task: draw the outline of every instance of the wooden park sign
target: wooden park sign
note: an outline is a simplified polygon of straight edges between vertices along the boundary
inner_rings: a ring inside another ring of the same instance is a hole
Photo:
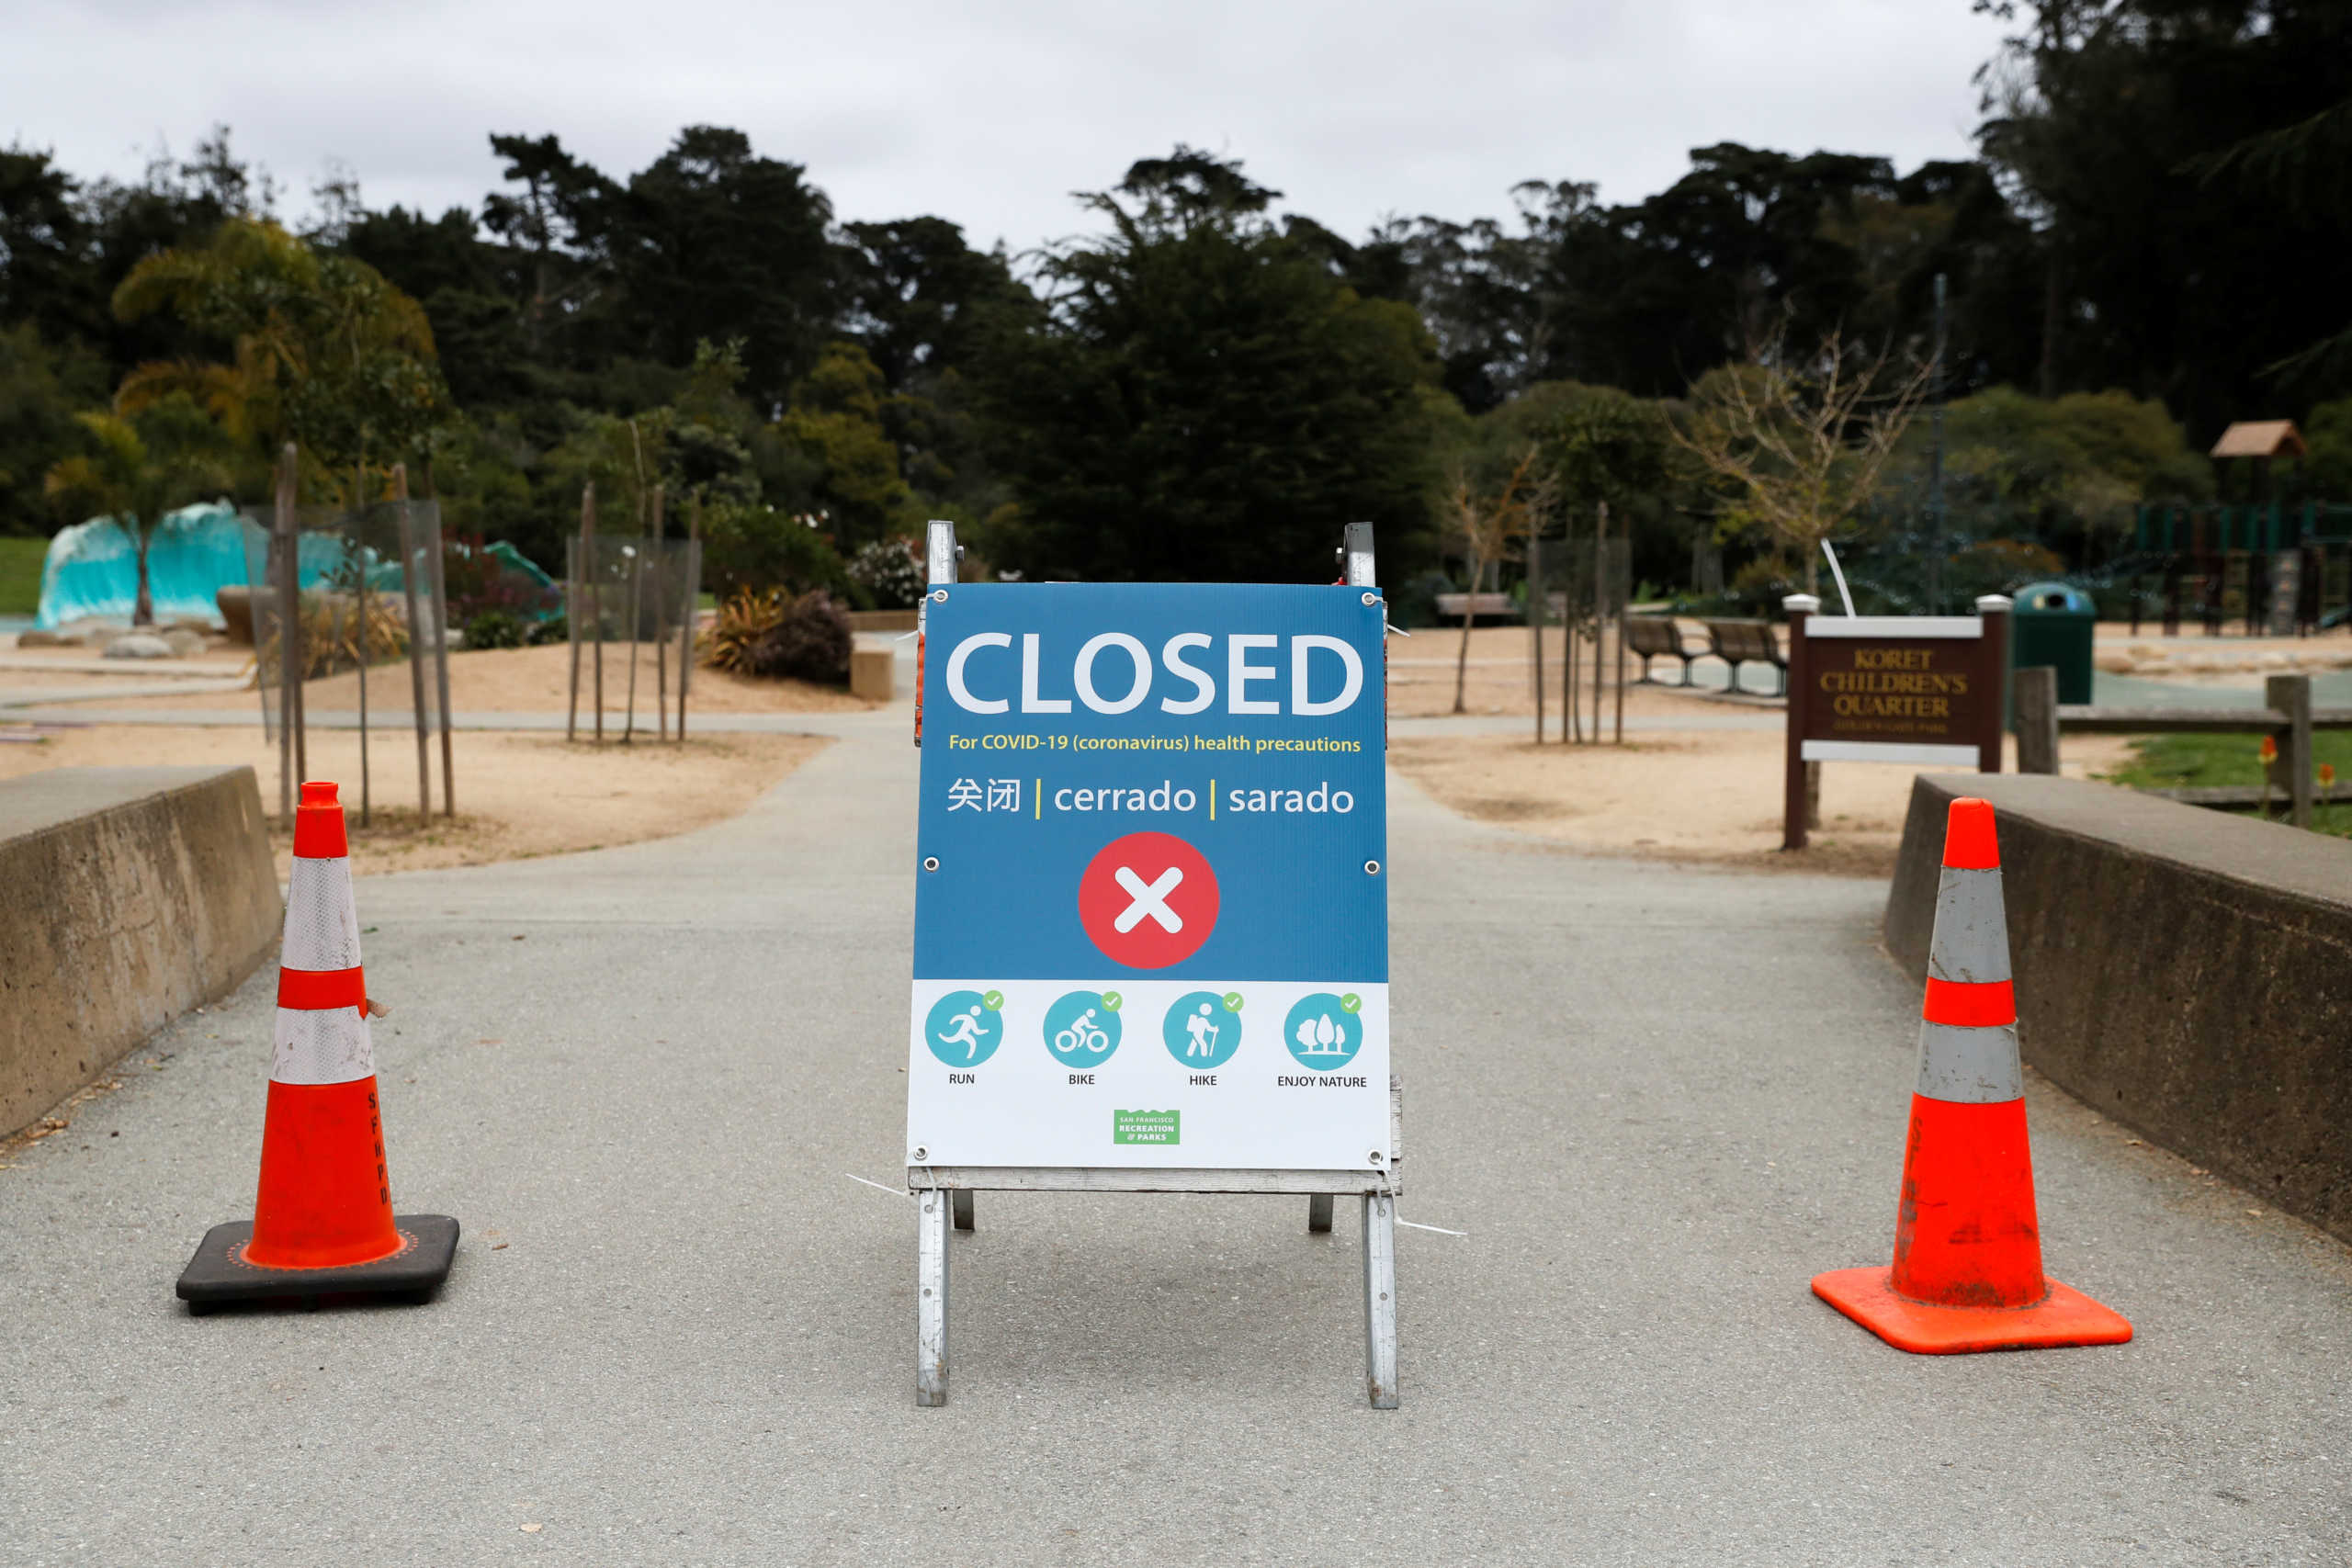
[[[1804,849],[1807,842],[1806,763],[1824,761],[1878,761],[1999,772],[2001,764],[2010,600],[1998,594],[1978,598],[1973,616],[1821,616],[1814,595],[1791,595],[1783,601],[1790,626],[1783,849]]]

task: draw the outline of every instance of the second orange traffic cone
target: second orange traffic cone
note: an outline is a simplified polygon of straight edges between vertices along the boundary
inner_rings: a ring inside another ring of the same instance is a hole
[[[436,1215],[395,1216],[392,1212],[344,818],[334,783],[304,783],[297,812],[279,977],[273,1056],[254,1219],[213,1226],[179,1281],[176,1293],[198,1312],[227,1302],[288,1297],[398,1295],[422,1300],[442,1282],[450,1268],[459,1227],[454,1219]]]
[[[1986,800],[1969,798],[1951,803],[1926,987],[1917,1089],[1912,1100],[1892,1267],[1838,1270],[1815,1277],[1811,1287],[1824,1301],[1899,1348],[1921,1354],[2120,1343],[2132,1338],[2132,1325],[2117,1313],[2042,1273],[1994,810]]]

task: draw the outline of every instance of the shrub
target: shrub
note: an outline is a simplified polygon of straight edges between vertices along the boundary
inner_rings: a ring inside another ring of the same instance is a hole
[[[524,647],[530,635],[530,626],[521,617],[502,610],[488,610],[475,615],[467,621],[464,628],[465,645],[468,649],[512,649]]]
[[[702,644],[703,661],[707,665],[754,677],[789,677],[826,683],[841,684],[847,681],[854,637],[845,614],[834,601],[820,591],[791,596],[780,589],[739,592],[721,607],[717,622]]]
[[[745,590],[784,589],[795,593],[816,590],[837,592],[847,587],[846,569],[823,528],[826,519],[819,513],[793,514],[773,506],[720,503],[707,510],[702,531],[705,582],[722,599]]]
[[[359,666],[361,645],[358,603],[354,595],[310,590],[299,597],[300,637],[298,648],[306,681]],[[366,651],[370,667],[406,658],[409,633],[402,613],[388,596],[374,592],[368,601]],[[265,633],[256,657],[264,683],[275,683],[280,675],[280,654],[276,615],[264,613]]]
[[[877,609],[900,609],[915,606],[926,587],[926,571],[920,545],[912,538],[894,537],[871,542],[858,551],[848,566],[849,579],[871,595]]]
[[[566,643],[569,639],[568,615],[560,612],[530,626],[526,639],[530,646],[540,646]]]

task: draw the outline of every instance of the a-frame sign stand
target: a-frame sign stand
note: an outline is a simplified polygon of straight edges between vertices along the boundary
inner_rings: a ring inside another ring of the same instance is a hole
[[[951,1361],[949,1339],[952,1232],[975,1228],[977,1190],[1164,1193],[1241,1193],[1306,1195],[1307,1232],[1328,1234],[1333,1227],[1334,1198],[1355,1197],[1361,1207],[1366,1388],[1371,1407],[1394,1410],[1398,1404],[1396,1263],[1396,1204],[1402,1186],[1401,1082],[1393,1072],[1388,1079],[1386,1148],[1369,1150],[1363,1168],[1158,1168],[934,1165],[924,1161],[929,1150],[916,1146],[905,1175],[918,1209],[916,1404],[938,1407],[947,1403]],[[1379,604],[1371,524],[1348,524],[1340,553],[1342,584],[1362,590],[1366,606]],[[951,522],[930,523],[926,554],[929,582],[923,617],[957,581],[960,553]],[[917,744],[922,744],[922,687],[918,685]],[[1370,673],[1380,682],[1385,712],[1385,670]]]

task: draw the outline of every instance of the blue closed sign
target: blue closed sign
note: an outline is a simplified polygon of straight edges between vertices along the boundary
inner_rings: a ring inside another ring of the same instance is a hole
[[[1118,1166],[1361,1170],[1382,1160],[1388,1142],[1385,606],[1377,592],[1350,586],[949,584],[926,604],[912,1006],[916,1034],[909,1066],[909,1159],[933,1168]]]

